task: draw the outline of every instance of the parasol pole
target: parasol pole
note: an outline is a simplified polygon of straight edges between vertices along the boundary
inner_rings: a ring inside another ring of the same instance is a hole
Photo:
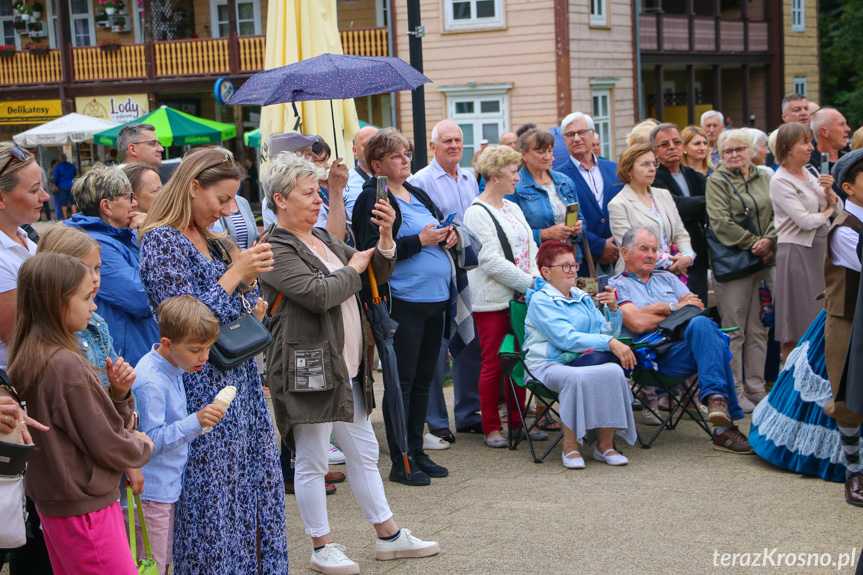
[[[334,101],[330,100],[331,116],[333,128],[334,138],[334,151],[335,153],[334,158],[339,158],[338,147],[338,139],[335,120],[334,115],[333,102]],[[370,274],[370,278],[374,277],[373,276],[373,272],[371,272],[371,268],[369,267]],[[372,285],[376,287],[372,279]]]

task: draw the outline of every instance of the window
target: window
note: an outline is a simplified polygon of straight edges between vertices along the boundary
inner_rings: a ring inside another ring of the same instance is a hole
[[[504,25],[502,0],[444,0],[445,26],[446,31],[473,30],[487,28],[500,28]]]
[[[12,2],[4,2],[0,4],[0,44],[17,45],[20,49],[20,45],[17,41],[18,39],[13,26],[15,13]]]
[[[457,123],[463,131],[464,152],[460,167],[473,173],[471,162],[475,151],[479,149],[480,140],[487,139],[492,146],[498,143],[501,135],[505,132],[508,121],[508,100],[507,91],[512,87],[512,84],[442,87],[438,91],[445,92],[448,102],[448,117]]]
[[[70,7],[71,34],[74,46],[86,46],[95,45],[95,36],[94,31],[95,25],[93,17],[92,4],[86,0],[70,0]]]
[[[791,0],[791,8],[792,32],[804,32],[806,27],[805,18],[805,0]]]
[[[808,81],[807,77],[794,77],[793,82],[793,89],[792,91],[801,95],[808,98]]]
[[[610,90],[606,89],[594,89],[592,97],[592,113],[596,135],[599,139],[600,143],[601,156],[606,159],[612,159],[611,123],[610,102]]]
[[[236,8],[237,34],[243,36],[261,34],[261,25],[260,4],[259,0],[236,0]],[[227,4],[227,0],[211,0],[211,24],[214,36],[225,37],[229,36],[229,18]]]
[[[606,11],[607,7],[606,0],[590,0],[590,25],[593,26],[602,26],[600,27],[608,26],[607,13]]]

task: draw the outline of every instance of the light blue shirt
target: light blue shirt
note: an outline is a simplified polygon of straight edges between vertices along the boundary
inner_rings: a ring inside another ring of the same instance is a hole
[[[654,270],[646,284],[634,274],[626,271],[612,277],[609,281],[609,285],[617,290],[618,304],[632,303],[639,308],[655,303],[678,303],[682,296],[691,292],[673,273],[661,270]],[[624,327],[621,335],[630,336],[637,338],[644,334],[633,334]]]
[[[390,278],[390,285],[393,296],[409,302],[438,302],[450,300],[451,266],[449,259],[440,245],[433,246],[423,246],[420,252],[406,259],[398,261]],[[411,202],[406,202],[396,197],[402,217],[402,221],[397,237],[417,235],[430,223],[439,223],[423,204],[415,197],[411,195]]]
[[[426,192],[442,212],[445,217],[454,212],[456,213],[456,220],[463,221],[465,211],[479,194],[478,184],[474,176],[458,167],[458,182],[439,165],[434,157],[429,165],[408,178],[408,182]]]
[[[353,209],[357,199],[361,193],[366,180],[356,171],[363,169],[358,167],[349,170],[349,178],[343,193],[347,220],[351,221]]]
[[[182,488],[182,476],[188,457],[188,444],[203,431],[195,413],[188,414],[185,390],[182,377],[184,372],[181,368],[173,366],[156,351],[158,343],[135,366],[137,377],[132,388],[140,415],[139,430],[148,435],[154,443],[151,459],[142,469],[145,485],[141,498],[145,500],[162,503],[175,503],[179,499]]]

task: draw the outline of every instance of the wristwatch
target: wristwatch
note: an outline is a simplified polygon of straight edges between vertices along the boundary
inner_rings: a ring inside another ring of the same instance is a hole
[[[669,303],[669,308],[672,313],[676,311],[677,311],[678,307],[677,303]]]

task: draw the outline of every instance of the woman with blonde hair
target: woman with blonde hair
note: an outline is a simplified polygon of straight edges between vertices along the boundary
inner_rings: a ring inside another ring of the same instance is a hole
[[[684,151],[682,160],[682,164],[695,170],[707,176],[711,174],[715,168],[710,159],[709,146],[706,133],[700,126],[690,125],[682,130],[681,135],[684,141]]]
[[[282,574],[288,571],[287,545],[285,532],[284,495],[274,429],[253,358],[235,367],[223,371],[208,363],[198,372],[183,374],[189,412],[202,410],[224,386],[233,385],[238,392],[222,422],[190,445],[188,462],[184,472],[183,493],[175,510],[174,571],[177,575],[200,573],[223,575],[238,573]],[[141,277],[153,308],[169,297],[189,294],[206,304],[222,325],[247,314],[259,303],[258,275],[273,269],[273,255],[268,242],[228,254],[218,235],[209,226],[230,213],[230,207],[246,172],[229,151],[220,147],[196,148],[184,155],[184,159],[153,203],[141,230]]]
[[[650,138],[650,134],[655,127],[660,124],[658,121],[652,118],[648,118],[633,127],[631,131],[626,135],[626,146],[649,143]]]

